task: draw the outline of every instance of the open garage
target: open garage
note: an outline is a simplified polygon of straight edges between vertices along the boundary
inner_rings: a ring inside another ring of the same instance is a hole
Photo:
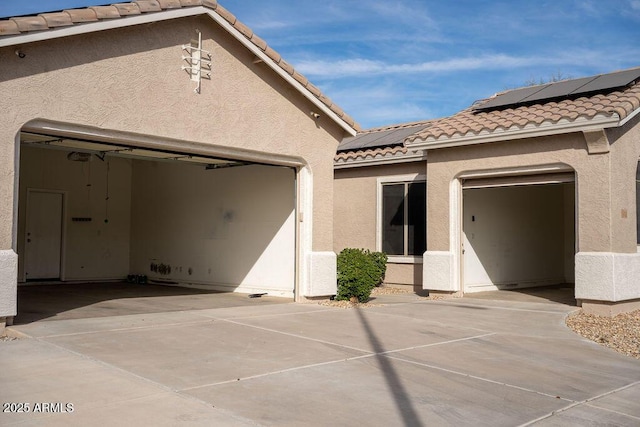
[[[122,280],[128,277],[160,283],[206,286],[214,289],[245,292],[267,292],[271,295],[293,297],[295,252],[295,172],[292,168],[158,151],[23,133],[20,157],[20,193],[18,239],[19,259],[19,278],[26,282],[47,280],[76,281]]]
[[[469,180],[463,184],[463,259],[464,293],[502,289],[515,289],[555,285],[567,287],[574,285],[575,225],[575,192],[572,173],[548,178],[538,176],[492,180]]]
[[[11,112],[0,119],[1,168],[0,193],[0,323],[11,323],[18,310],[18,286],[48,283],[48,293],[58,284],[145,282],[148,288],[140,293],[146,296],[160,285],[176,285],[208,292],[263,294],[288,300],[330,296],[336,294],[336,257],[332,250],[332,162],[339,140],[358,131],[358,124],[232,15],[217,4],[194,4],[140,9],[138,5],[72,10],[6,22],[0,41],[0,90]],[[63,291],[81,294],[83,284]]]

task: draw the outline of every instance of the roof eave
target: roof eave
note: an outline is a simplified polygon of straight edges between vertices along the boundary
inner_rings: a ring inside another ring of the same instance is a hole
[[[224,28],[236,39],[274,71],[283,78],[325,115],[331,119],[352,136],[357,135],[357,130],[334,112],[325,104],[277,64],[263,51],[249,40],[238,30],[213,10],[205,6],[197,6],[187,8],[171,9],[145,14],[128,16],[117,19],[91,22],[64,27],[55,28],[44,31],[0,37],[0,48],[36,42],[106,30],[121,28],[180,18],[202,15],[207,15]]]
[[[622,124],[618,115],[614,113],[610,116],[602,117],[597,117],[592,119],[550,124],[544,124],[529,128],[514,129],[510,129],[503,131],[494,131],[489,133],[476,135],[465,135],[457,137],[451,137],[434,140],[421,139],[415,138],[413,141],[405,140],[405,146],[410,149],[420,149],[425,150],[473,145],[519,139],[542,137],[546,136],[579,132],[587,132],[620,126]]]

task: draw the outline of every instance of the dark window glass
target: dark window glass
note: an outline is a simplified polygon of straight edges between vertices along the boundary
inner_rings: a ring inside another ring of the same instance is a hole
[[[408,191],[407,195],[408,203],[408,255],[422,255],[426,249],[426,182],[408,184]]]
[[[422,255],[426,249],[426,183],[421,181],[416,183],[389,184],[382,187],[383,204],[382,209],[382,250],[389,255]]]
[[[382,189],[383,197],[383,207],[382,218],[383,224],[382,247],[382,251],[389,255],[403,255],[404,251],[404,184],[398,184],[396,185],[384,185]]]

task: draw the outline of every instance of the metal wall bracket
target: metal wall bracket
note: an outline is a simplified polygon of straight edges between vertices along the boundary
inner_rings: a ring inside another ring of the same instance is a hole
[[[197,85],[193,92],[200,94],[201,90],[201,79],[211,80],[211,54],[202,48],[202,35],[200,31],[196,30],[198,36],[198,40],[192,40],[190,44],[183,45],[181,49],[187,53],[182,55],[182,60],[188,64],[182,66],[181,69],[186,71],[190,76],[191,81],[195,81]]]

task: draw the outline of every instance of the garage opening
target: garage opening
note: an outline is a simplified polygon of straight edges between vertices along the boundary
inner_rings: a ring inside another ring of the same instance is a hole
[[[573,172],[548,176],[537,176],[466,180],[463,185],[463,261],[464,293],[501,290],[518,290],[549,295],[549,299],[557,298],[565,302],[567,294],[575,304],[574,292],[575,218],[575,189]],[[555,289],[558,295],[548,293]]]
[[[156,285],[175,285],[199,289],[293,298],[295,285],[296,241],[296,170],[291,167],[196,155],[180,151],[153,150],[130,145],[83,140],[22,131],[20,151],[19,193],[17,239],[19,258],[19,284],[66,283],[123,283],[148,285],[145,294]],[[82,286],[78,286],[74,292],[82,292]]]

